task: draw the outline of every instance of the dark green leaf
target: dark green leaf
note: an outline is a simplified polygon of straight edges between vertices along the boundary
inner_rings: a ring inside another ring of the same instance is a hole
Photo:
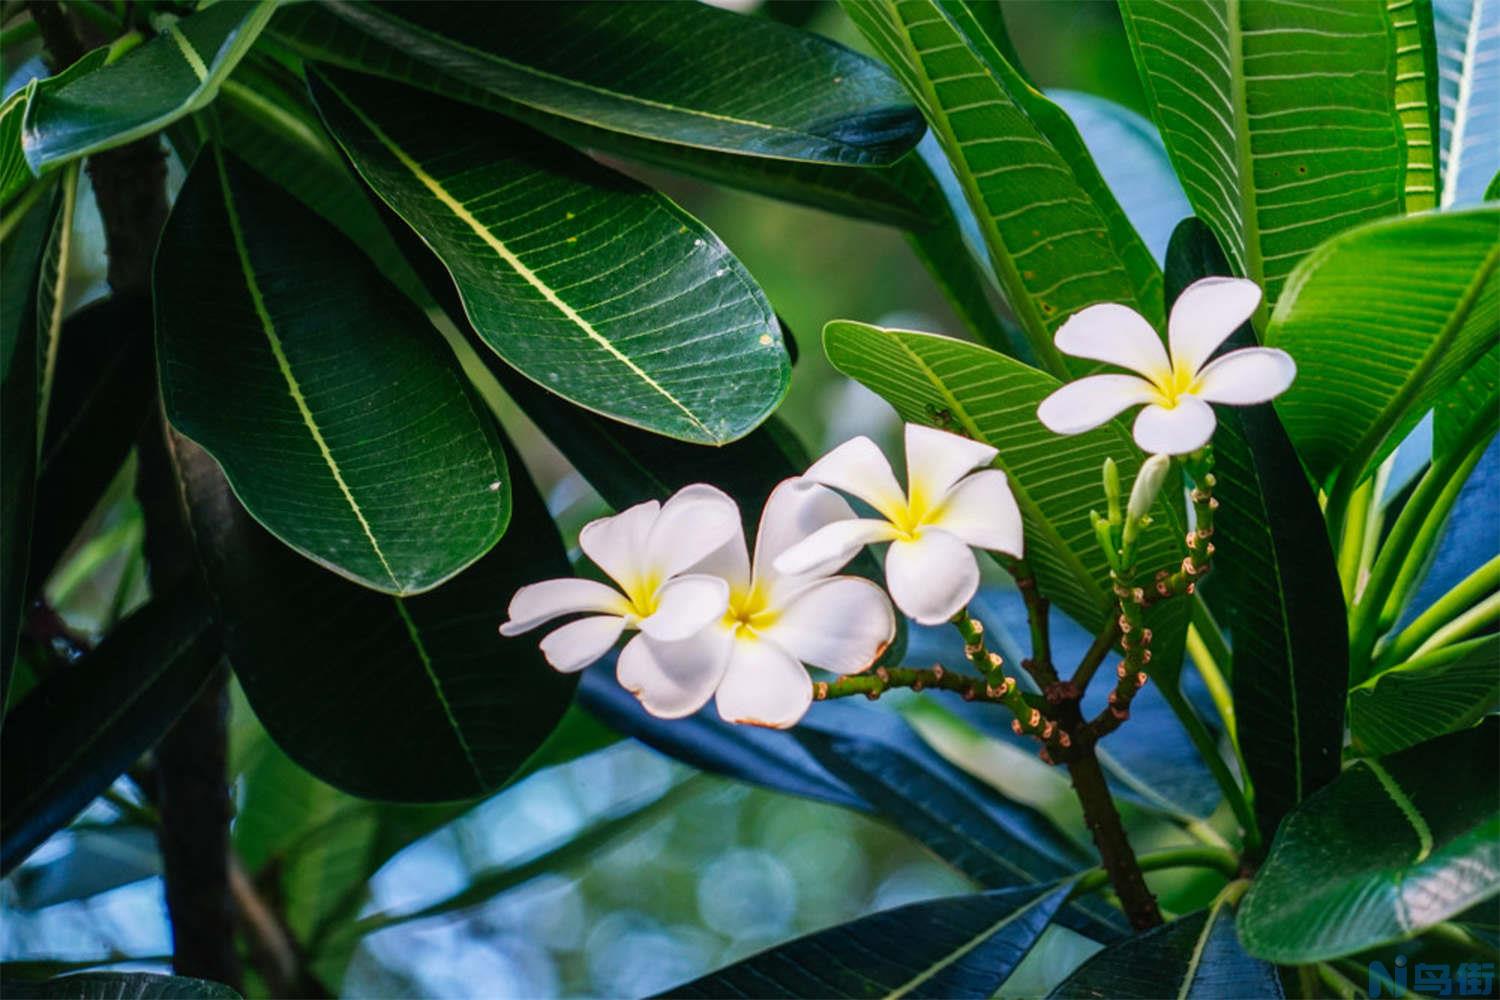
[[[1083,435],[1060,437],[1047,430],[1036,418],[1036,406],[1060,384],[1051,376],[980,346],[930,334],[894,331],[848,321],[833,321],[824,330],[824,346],[833,365],[887,399],[905,420],[952,429],[999,448],[998,466],[1006,471],[1025,522],[1027,556],[1050,599],[1090,631],[1101,625],[1110,603],[1108,566],[1094,539],[1087,512],[1104,501],[1099,469],[1105,457],[1114,457],[1126,482],[1134,476],[1139,460],[1128,429],[1117,421]],[[1163,498],[1153,510],[1154,524],[1140,537],[1138,562],[1146,573],[1178,564],[1184,528],[1179,508]]]
[[[1434,460],[1440,460],[1466,448],[1473,447],[1484,421],[1492,427],[1500,410],[1500,362],[1500,344],[1493,347],[1462,374],[1456,383],[1435,400],[1432,449]]]
[[[421,311],[386,282],[347,238],[228,154],[206,149],[190,173],[162,236],[155,267],[158,352],[165,412],[176,428],[214,454],[249,511],[284,542],[321,564],[379,591],[409,595],[435,587],[486,553],[503,533],[509,516],[509,477],[497,429],[451,353]]]
[[[1440,156],[1443,182],[1440,203],[1444,208],[1464,206],[1491,199],[1486,190],[1500,168],[1500,146],[1494,138],[1500,131],[1500,9],[1488,0],[1432,0],[1438,68],[1440,116]]]
[[[249,48],[275,9],[272,0],[218,4],[167,26],[161,34],[108,64],[93,61],[100,56],[90,53],[90,65],[77,65],[57,77],[40,82],[25,112],[22,137],[27,164],[38,175],[64,162],[141,138],[207,105],[217,94],[219,85]]]
[[[1320,243],[1351,226],[1402,211],[1406,139],[1394,96],[1395,53],[1385,3],[1309,5],[1290,0],[1258,0],[1225,6],[1208,0],[1122,0],[1120,8],[1152,115],[1196,213],[1212,228],[1237,274],[1251,278],[1265,289],[1267,307],[1275,304],[1294,265]]]
[[[1270,853],[1242,907],[1238,923],[1242,942],[1251,953],[1276,963],[1306,963],[1351,954],[1411,936],[1500,893],[1500,727],[1493,718],[1477,728],[1446,736],[1388,757],[1355,761],[1334,783],[1311,796],[1285,819]]]
[[[0,208],[9,208],[12,200],[34,181],[27,165],[21,143],[21,123],[30,94],[34,91],[37,81],[32,80],[13,92],[0,103]]]
[[[1219,423],[1214,442],[1218,482],[1216,494],[1225,515],[1215,521],[1215,566],[1203,589],[1234,643],[1234,668],[1231,678],[1239,745],[1255,791],[1255,807],[1262,834],[1269,840],[1281,818],[1301,799],[1336,777],[1340,766],[1349,655],[1345,608],[1335,560],[1317,498],[1271,405],[1217,408]],[[1169,302],[1196,279],[1230,273],[1228,264],[1208,227],[1195,218],[1184,221],[1174,233],[1166,270]],[[1247,323],[1232,339],[1233,346],[1251,346],[1255,341]]]
[[[1452,386],[1491,345],[1500,322],[1500,205],[1440,215],[1431,214],[1371,224],[1326,243],[1304,261],[1290,279],[1268,327],[1266,343],[1287,350],[1298,363],[1298,379],[1277,402],[1277,409],[1303,461],[1320,483],[1338,468],[1345,491],[1364,479],[1447,387]]]
[[[849,0],[844,9],[916,97],[955,170],[978,221],[1001,286],[1037,357],[1048,371],[1065,376],[1071,369],[1052,343],[1052,331],[1074,312],[1097,302],[1127,302],[1148,317],[1160,318],[1160,273],[1108,190],[1066,114],[1021,79],[964,5],[956,0]]]
[[[1235,883],[1209,908],[1179,918],[1130,940],[1112,946],[1090,958],[1049,995],[1053,998],[1110,998],[1114,1000],[1155,1000],[1171,996],[1182,1000],[1216,1000],[1223,997],[1283,998],[1285,994],[1274,966],[1248,955],[1241,946],[1235,928],[1234,909],[1230,898],[1243,891],[1244,883]]]
[[[112,631],[102,644],[79,662],[50,673],[9,713],[0,743],[0,871],[7,872],[97,796],[156,742],[202,689],[220,658],[220,633],[201,596],[184,587],[159,596]]]
[[[662,994],[666,997],[758,997],[901,998],[906,997],[991,998],[1035,944],[1067,896],[1070,886],[1009,889],[911,904],[878,913],[783,944]]]
[[[827,40],[765,20],[659,1],[630,3],[515,3],[496,7],[477,23],[474,8],[462,3],[329,4],[335,12],[379,40],[468,83],[553,114],[632,135],[696,147],[781,159],[867,165],[889,162],[911,147],[922,136],[921,120],[892,78],[877,64]]]
[[[1500,704],[1500,636],[1490,635],[1431,651],[1381,673],[1349,691],[1350,734],[1356,751],[1376,756],[1390,754],[1434,738],[1472,726]]]
[[[41,982],[6,982],[6,994],[18,1000],[240,1000],[240,994],[227,986],[203,979],[142,973],[87,972],[68,975]]]
[[[789,385],[790,367],[774,312],[746,270],[711,232],[659,194],[505,119],[378,79],[331,71],[312,76],[313,93],[326,122],[366,181],[429,244],[454,277],[470,321],[487,345],[531,379],[583,407],[662,434],[704,444],[721,444],[745,435],[778,405]]]
[[[500,787],[545,739],[564,713],[576,680],[548,668],[532,638],[502,639],[495,627],[512,593],[525,582],[571,575],[556,530],[518,461],[512,465],[516,529],[480,561],[437,590],[405,598],[382,594],[349,582],[302,559],[259,528],[227,490],[218,469],[204,452],[178,437],[177,458],[205,572],[220,603],[230,661],[259,720],[287,754],[322,780],[353,795],[412,803],[470,799]]]

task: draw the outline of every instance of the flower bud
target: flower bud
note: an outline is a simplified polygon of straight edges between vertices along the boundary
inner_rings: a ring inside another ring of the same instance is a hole
[[[1120,525],[1121,517],[1120,508],[1121,484],[1117,465],[1112,458],[1106,458],[1103,464],[1102,475],[1107,504],[1108,521],[1112,525]]]
[[[1154,503],[1171,466],[1172,458],[1164,454],[1156,454],[1147,459],[1141,467],[1134,481],[1128,504],[1123,533],[1123,544],[1128,547],[1133,543],[1142,523]]]

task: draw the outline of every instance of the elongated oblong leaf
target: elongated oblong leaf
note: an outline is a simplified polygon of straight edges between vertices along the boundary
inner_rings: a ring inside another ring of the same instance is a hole
[[[279,538],[313,560],[372,588],[398,595],[433,588],[484,554],[503,533],[509,514],[509,477],[497,429],[447,347],[417,307],[390,286],[344,236],[228,154],[207,149],[195,163],[166,228],[155,263],[156,330],[164,409],[175,427],[214,454],[246,507]]]
[[[824,346],[833,365],[888,400],[905,420],[954,430],[998,448],[997,466],[1005,470],[1025,521],[1027,554],[1048,597],[1083,626],[1093,631],[1102,623],[1111,598],[1107,596],[1108,566],[1094,539],[1087,511],[1103,502],[1100,468],[1105,457],[1114,457],[1126,482],[1136,473],[1138,452],[1126,427],[1116,421],[1077,437],[1059,437],[1036,419],[1036,406],[1060,384],[1051,376],[980,346],[936,335],[884,329],[850,321],[833,321],[824,330]],[[1163,498],[1153,510],[1153,525],[1140,535],[1138,563],[1146,573],[1178,563],[1183,526],[1179,507]]]
[[[534,381],[582,406],[637,426],[698,443],[721,444],[747,433],[779,403],[789,384],[790,367],[774,312],[746,270],[711,232],[663,197],[517,124],[382,80],[332,72],[312,77],[313,92],[326,121],[366,181],[432,248],[454,277],[471,323],[490,347]]]
[[[404,597],[373,592],[301,559],[259,527],[234,498],[210,457],[187,440],[175,437],[176,458],[200,556],[224,619],[226,653],[259,720],[286,753],[323,781],[357,796],[416,803],[470,799],[500,787],[547,737],[568,706],[576,679],[548,668],[533,639],[499,637],[495,624],[512,593],[525,582],[570,575],[561,543],[536,491],[517,465],[515,470],[516,530],[475,564],[434,592]]]
[[[106,788],[156,742],[200,692],[218,662],[220,633],[205,599],[181,587],[160,596],[125,621],[82,660],[50,674],[12,709],[0,740],[0,871],[7,872]]]
[[[849,0],[844,9],[875,48],[891,64],[916,99],[952,164],[978,222],[1001,286],[1042,366],[1061,376],[1071,370],[1052,344],[1052,332],[1075,311],[1099,302],[1126,302],[1148,317],[1160,317],[1160,273],[1109,191],[1065,113],[1028,85],[1007,62],[966,7],[955,0]]]
[[[6,981],[7,995],[22,1000],[240,1000],[240,994],[224,984],[198,978],[131,972],[87,972],[67,975],[40,982],[22,982]]]
[[[40,83],[27,105],[21,138],[27,163],[37,175],[58,164],[143,137],[208,104],[217,94],[218,86],[248,50],[274,10],[274,0],[216,4],[192,16],[168,25],[161,34],[111,63],[70,69],[67,73]]]
[[[1319,5],[1277,0],[1223,4],[1209,0],[1121,0],[1120,7],[1150,109],[1195,211],[1214,231],[1236,272],[1262,284],[1268,306],[1276,302],[1293,267],[1319,243],[1354,225],[1402,211],[1406,136],[1395,98],[1395,53],[1386,5],[1379,3]]]
[[[1440,131],[1439,155],[1442,175],[1441,205],[1445,208],[1469,205],[1488,199],[1486,192],[1500,168],[1500,0],[1432,0],[1436,44]]]
[[[1210,908],[1192,913],[1099,952],[1077,969],[1049,995],[1053,998],[1103,998],[1153,1000],[1169,996],[1183,1000],[1213,1000],[1231,996],[1278,998],[1286,996],[1274,965],[1248,955],[1240,945],[1235,925],[1235,910],[1224,894]]]
[[[1349,715],[1352,740],[1356,749],[1375,756],[1393,753],[1448,733],[1471,726],[1500,704],[1500,636],[1491,635],[1435,650],[1373,677],[1349,691]]]
[[[1292,275],[1270,321],[1266,343],[1287,350],[1298,363],[1298,379],[1277,402],[1277,410],[1303,461],[1320,482],[1339,467],[1346,486],[1358,484],[1447,387],[1452,386],[1491,345],[1500,322],[1500,206],[1373,223],[1328,242],[1305,260]]]
[[[1241,753],[1255,789],[1255,807],[1261,831],[1269,840],[1281,819],[1297,802],[1338,775],[1341,758],[1349,655],[1345,607],[1335,559],[1318,501],[1272,406],[1265,404],[1252,407],[1219,407],[1214,447],[1218,482],[1215,494],[1225,515],[1215,520],[1215,570],[1203,585],[1208,601],[1232,635],[1234,667],[1231,680]],[[1177,228],[1169,250],[1166,278],[1169,301],[1198,278],[1228,274],[1228,264],[1209,228],[1194,217]],[[1248,324],[1232,338],[1232,347],[1252,346],[1255,342]]]
[[[766,157],[850,164],[889,163],[921,138],[921,120],[888,73],[877,64],[827,40],[773,22],[659,0],[622,5],[602,2],[507,4],[492,11],[493,24],[476,25],[474,7],[461,3],[330,4],[334,11],[369,34],[474,85],[551,113],[595,126],[674,143]]]
[[[1412,935],[1500,893],[1500,726],[1493,718],[1477,728],[1438,739],[1385,758],[1354,762],[1334,783],[1314,794],[1289,815],[1241,908],[1238,923],[1241,941],[1252,954],[1279,963],[1307,963],[1354,953]]]
[[[1068,887],[1026,887],[920,902],[888,910],[783,944],[662,994],[666,997],[721,997],[726,996],[863,998],[879,996],[890,998],[988,998],[994,995],[1040,937],[1069,892]]]

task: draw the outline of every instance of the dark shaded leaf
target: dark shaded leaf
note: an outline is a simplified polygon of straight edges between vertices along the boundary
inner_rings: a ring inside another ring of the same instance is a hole
[[[179,437],[176,455],[206,575],[222,609],[227,653],[257,717],[287,754],[322,780],[353,795],[414,803],[470,799],[500,787],[547,737],[567,707],[576,680],[548,668],[531,638],[504,639],[495,630],[511,595],[522,583],[570,574],[557,532],[518,460],[512,467],[516,528],[484,558],[436,591],[405,598],[377,593],[321,569],[288,550],[253,521],[226,488],[219,470],[204,452]]]
[[[1251,953],[1276,963],[1306,963],[1347,955],[1406,938],[1500,893],[1500,723],[1491,718],[1479,727],[1437,739],[1384,758],[1357,760],[1332,784],[1312,795],[1287,817],[1241,909],[1238,924],[1242,942]]]
[[[661,994],[665,997],[688,997],[971,998],[986,1000],[994,994],[1031,949],[1067,897],[1070,886],[1007,889],[917,903],[884,911],[783,944]]]
[[[0,872],[7,872],[104,790],[157,741],[200,692],[220,658],[220,632],[202,596],[184,586],[157,597],[113,630],[101,645],[78,662],[55,669],[10,712],[0,742]]]
[[[62,976],[42,982],[6,982],[6,996],[24,1000],[240,1000],[240,994],[223,984],[196,978],[139,973],[89,972]]]
[[[1472,726],[1500,704],[1500,635],[1489,635],[1433,650],[1372,677],[1349,691],[1349,719],[1353,747],[1359,752],[1381,757],[1449,733]]]
[[[1233,638],[1234,664],[1231,679],[1239,744],[1255,791],[1254,804],[1262,835],[1269,841],[1282,817],[1301,800],[1339,775],[1349,654],[1345,607],[1336,563],[1317,499],[1271,404],[1251,407],[1216,407],[1219,423],[1214,442],[1222,517],[1215,521],[1215,569],[1203,587],[1210,603]],[[1173,234],[1166,272],[1168,301],[1173,303],[1184,287],[1205,276],[1229,274],[1229,267],[1210,228],[1196,218],[1185,220]],[[1253,346],[1254,335],[1248,324],[1232,337],[1229,347]]]
[[[509,518],[509,477],[497,428],[451,353],[420,310],[385,281],[347,238],[228,154],[209,148],[196,160],[162,236],[154,273],[162,401],[173,426],[214,455],[249,511],[282,541],[335,572],[385,593],[408,595],[432,588],[474,562],[498,541]]]

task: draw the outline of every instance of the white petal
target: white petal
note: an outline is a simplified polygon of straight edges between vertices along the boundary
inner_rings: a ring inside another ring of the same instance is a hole
[[[906,506],[906,498],[897,482],[886,457],[869,438],[860,436],[843,443],[813,464],[804,475],[806,479],[847,492],[867,502],[888,519],[897,519]]]
[[[718,577],[726,582],[733,589],[748,589],[752,584],[751,567],[743,528],[735,532],[727,542],[697,562],[686,568],[685,573]]]
[[[1245,348],[1228,353],[1209,364],[1198,376],[1193,392],[1204,400],[1235,405],[1247,405],[1266,402],[1276,397],[1290,387],[1297,373],[1295,361],[1283,350],[1272,348]]]
[[[930,520],[931,525],[954,535],[967,545],[1007,553],[1018,558],[1024,554],[1023,528],[1021,514],[1003,471],[991,469],[978,472],[960,481],[949,493]]]
[[[621,652],[617,665],[617,678],[620,684],[638,698],[647,711],[658,717],[672,719],[690,715],[707,703],[723,677],[731,645],[727,633],[712,628],[682,642],[660,642],[643,635],[632,639]]]
[[[1179,369],[1196,373],[1225,340],[1254,313],[1261,300],[1261,291],[1255,282],[1245,279],[1221,277],[1205,277],[1191,284],[1180,294],[1172,310],[1168,324],[1171,358]]]
[[[799,586],[806,582],[806,574],[786,579],[775,569],[775,562],[785,551],[830,524],[854,520],[856,516],[852,508],[840,495],[825,487],[804,479],[796,478],[787,480],[778,485],[768,499],[762,514],[757,534],[754,565],[754,579],[773,594],[782,586]]]
[[[803,666],[775,643],[763,640],[741,639],[734,642],[727,670],[717,692],[716,703],[720,716],[727,721],[776,728],[789,728],[802,718],[812,701],[812,682]]]
[[[499,630],[502,635],[515,636],[562,615],[587,611],[624,615],[630,612],[629,603],[620,593],[602,583],[586,579],[564,578],[544,581],[521,587],[512,597],[508,610],[509,620],[502,624]]]
[[[886,521],[870,519],[855,519],[836,522],[820,529],[807,538],[783,552],[774,562],[775,572],[786,575],[826,575],[836,571],[848,562],[866,545],[896,538],[901,533]]]
[[[737,534],[742,535],[743,529],[738,504],[718,488],[705,484],[693,484],[678,490],[662,507],[646,538],[644,560],[648,569],[658,571],[662,579],[680,573],[726,544]]]
[[[663,585],[656,594],[656,611],[640,621],[639,629],[654,639],[666,642],[680,641],[694,635],[706,626],[723,618],[728,606],[729,584],[721,578],[707,575],[696,574],[677,577]]]
[[[909,617],[923,625],[942,624],[967,605],[978,589],[979,569],[972,551],[957,537],[943,530],[927,528],[916,541],[898,540],[892,544],[887,554],[885,569],[888,589],[898,608]]]
[[[606,654],[625,629],[625,619],[613,616],[597,616],[580,619],[554,630],[542,639],[540,648],[548,662],[557,670],[570,673],[583,669]]]
[[[877,585],[865,579],[845,576],[818,581],[790,595],[773,624],[758,631],[761,637],[776,643],[800,661],[844,674],[857,673],[871,667],[895,637],[896,621],[889,599]]]
[[[1171,373],[1171,363],[1157,333],[1146,319],[1128,307],[1114,303],[1100,303],[1086,308],[1073,315],[1059,328],[1055,336],[1055,343],[1058,349],[1070,355],[1104,362],[1126,368],[1161,384],[1168,384]]]
[[[1179,397],[1177,405],[1171,409],[1155,404],[1145,407],[1138,416],[1133,429],[1137,445],[1149,453],[1177,455],[1190,453],[1205,445],[1211,438],[1217,423],[1211,406],[1194,396],[1185,395]]]
[[[989,464],[999,452],[994,447],[951,433],[910,423],[905,426],[908,496],[914,506],[919,496],[927,503],[935,503],[964,475],[977,467]]]
[[[595,520],[585,525],[579,535],[579,546],[591,560],[628,592],[643,570],[641,562],[647,537],[662,507],[657,501],[651,500],[633,506],[615,515]]]
[[[1038,408],[1037,415],[1040,422],[1055,433],[1068,435],[1081,433],[1104,424],[1130,406],[1153,401],[1159,397],[1157,389],[1149,381],[1130,375],[1105,374],[1087,377],[1064,385],[1045,398]]]

